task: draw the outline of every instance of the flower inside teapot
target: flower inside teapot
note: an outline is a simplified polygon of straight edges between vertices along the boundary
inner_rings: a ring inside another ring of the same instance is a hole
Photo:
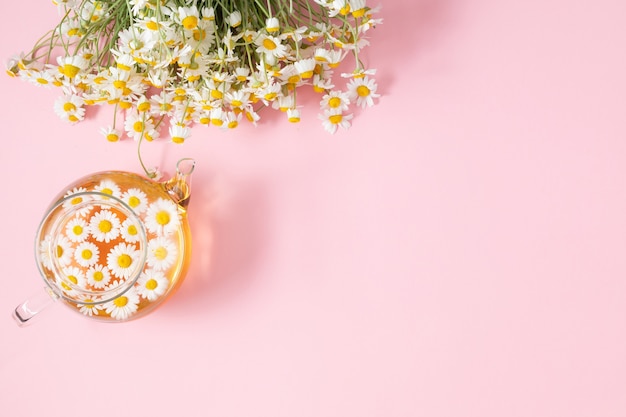
[[[141,317],[152,311],[168,298],[182,282],[189,264],[191,239],[187,217],[187,209],[190,193],[190,176],[196,164],[192,159],[182,159],[177,165],[176,175],[167,182],[156,182],[135,174],[119,171],[110,171],[93,174],[74,182],[58,195],[47,211],[40,225],[36,236],[35,249],[37,265],[46,285],[46,294],[34,297],[19,305],[13,315],[19,325],[25,324],[47,305],[57,300],[88,318],[111,322],[122,322]]]

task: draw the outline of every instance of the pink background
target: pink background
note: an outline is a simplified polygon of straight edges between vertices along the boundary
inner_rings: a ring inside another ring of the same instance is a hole
[[[51,109],[57,94],[1,75],[3,138],[0,161],[3,184],[0,273],[4,283],[0,296],[0,416],[69,416],[370,417],[626,416],[626,3],[622,0],[503,1],[499,0],[390,0],[383,5],[384,24],[375,30],[364,60],[378,71],[380,104],[357,116],[352,129],[328,136],[317,119],[317,103],[311,99],[299,126],[269,115],[257,129],[245,126],[231,132],[198,128],[182,147],[164,140],[145,145],[145,161],[170,173],[179,157],[193,156],[197,161],[190,212],[194,250],[191,269],[181,290],[157,312],[138,321],[117,325],[94,324],[56,304],[29,327],[17,328],[10,316],[14,306],[42,288],[33,257],[33,237],[44,210],[53,196],[72,180],[96,170],[117,169],[140,172],[133,141],[108,144],[97,132],[112,116],[105,107],[74,127],[61,122]],[[6,1],[0,33],[2,58],[27,48],[58,20],[50,1]]]

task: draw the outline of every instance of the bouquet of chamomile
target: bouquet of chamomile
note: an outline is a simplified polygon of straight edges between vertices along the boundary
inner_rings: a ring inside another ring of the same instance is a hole
[[[191,134],[194,126],[201,125],[232,129],[243,123],[259,124],[263,111],[283,112],[289,122],[299,123],[301,116],[297,93],[308,89],[319,93],[319,117],[324,128],[331,133],[350,127],[355,108],[365,108],[374,105],[378,98],[375,70],[363,65],[362,52],[369,45],[368,34],[383,20],[376,17],[378,9],[369,7],[364,0],[53,0],[60,17],[58,25],[44,35],[30,50],[10,58],[7,64],[7,73],[43,87],[59,88],[60,93],[54,105],[55,113],[71,124],[83,121],[90,106],[112,106],[112,122],[100,129],[104,137],[113,142],[126,138],[151,141],[163,136],[182,144]]]

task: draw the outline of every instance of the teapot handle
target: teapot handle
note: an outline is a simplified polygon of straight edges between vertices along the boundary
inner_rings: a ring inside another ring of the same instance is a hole
[[[51,289],[46,287],[43,292],[41,291],[35,294],[16,307],[12,315],[14,319],[19,326],[25,326],[40,312],[55,302],[59,298]]]

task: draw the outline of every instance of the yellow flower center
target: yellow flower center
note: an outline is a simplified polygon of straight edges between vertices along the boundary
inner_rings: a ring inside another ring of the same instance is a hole
[[[117,298],[112,302],[119,308],[126,306],[128,303],[128,299],[126,296],[122,296]]]
[[[154,250],[153,255],[154,253],[155,258],[162,261],[163,260],[167,257],[168,253],[166,248],[161,246]]]
[[[177,136],[173,136],[172,139],[173,142],[179,144],[183,143],[185,139],[182,137]]]
[[[99,223],[98,228],[101,232],[106,233],[110,232],[112,228],[112,224],[110,221],[106,220],[103,220]]]
[[[342,115],[340,114],[336,114],[338,115],[332,115],[329,117],[329,121],[334,124],[337,124],[341,122],[342,120]]]
[[[76,277],[72,275],[68,275],[67,278],[69,281],[76,285],[78,282],[78,281],[77,277]]]
[[[103,280],[104,278],[104,274],[100,271],[96,271],[93,273],[93,277],[92,277],[94,281],[99,282]]]
[[[221,91],[214,89],[212,90],[211,91],[211,97],[215,99],[219,99],[223,98],[223,94]]]
[[[102,188],[100,191],[100,192],[105,194],[112,195],[113,193],[112,189],[108,188]]]
[[[138,133],[142,132],[144,128],[143,122],[141,121],[136,121],[133,125],[133,130]]]
[[[270,50],[272,50],[276,49],[277,46],[274,41],[273,41],[269,38],[265,38],[262,43],[265,49]]]
[[[39,84],[46,85],[49,83],[47,79],[40,77],[41,78],[37,78],[36,80]]]
[[[233,120],[229,122],[227,126],[228,126],[228,128],[232,129],[237,127],[238,126],[238,122],[237,120]]]
[[[370,90],[367,86],[363,85],[359,85],[356,90],[357,94],[361,97],[366,97],[370,95]]]
[[[68,120],[72,122],[76,122],[79,121],[78,117],[74,115],[70,115],[69,117],[68,115]]]
[[[63,106],[63,110],[66,112],[74,111],[76,110],[76,106],[73,103],[69,102],[65,102]]]
[[[198,19],[197,17],[192,15],[193,16],[188,16],[183,19],[181,23],[185,28],[186,29],[190,30],[196,28],[198,23]]]
[[[83,201],[82,197],[75,197],[71,200],[71,204],[74,205],[76,205],[82,202]]]
[[[57,251],[56,249],[57,254],[57,258],[58,256],[59,258],[63,256],[64,251],[62,246],[58,245],[57,246]]]
[[[84,260],[89,260],[93,257],[93,253],[90,249],[86,249],[82,251],[81,256]]]
[[[162,226],[167,225],[170,221],[170,214],[166,211],[162,210],[157,213],[155,218],[157,223]]]
[[[117,80],[113,82],[113,86],[117,89],[124,89],[126,86],[126,81],[122,80]]]
[[[329,99],[328,103],[330,108],[336,108],[340,106],[341,104],[341,99],[337,97],[333,97]]]
[[[115,142],[119,140],[119,136],[118,135],[114,133],[109,133],[111,134],[107,134],[106,139],[111,142]]]
[[[134,196],[131,196],[128,201],[128,205],[132,208],[135,208],[140,205],[141,201],[138,197]]]
[[[145,288],[149,290],[153,290],[157,288],[158,284],[156,280],[152,279],[149,279],[145,284]]]
[[[118,258],[117,260],[118,266],[122,268],[126,268],[130,267],[132,263],[132,259],[130,255],[126,254],[121,254]]]
[[[76,235],[78,236],[82,234],[83,232],[83,227],[80,225],[76,225],[72,228],[72,232]]]
[[[66,76],[70,78],[74,78],[78,73],[80,70],[80,68],[71,64],[64,64],[60,69],[61,73]]]
[[[138,231],[135,225],[130,225],[127,230],[127,233],[132,236],[133,236],[137,235]]]

